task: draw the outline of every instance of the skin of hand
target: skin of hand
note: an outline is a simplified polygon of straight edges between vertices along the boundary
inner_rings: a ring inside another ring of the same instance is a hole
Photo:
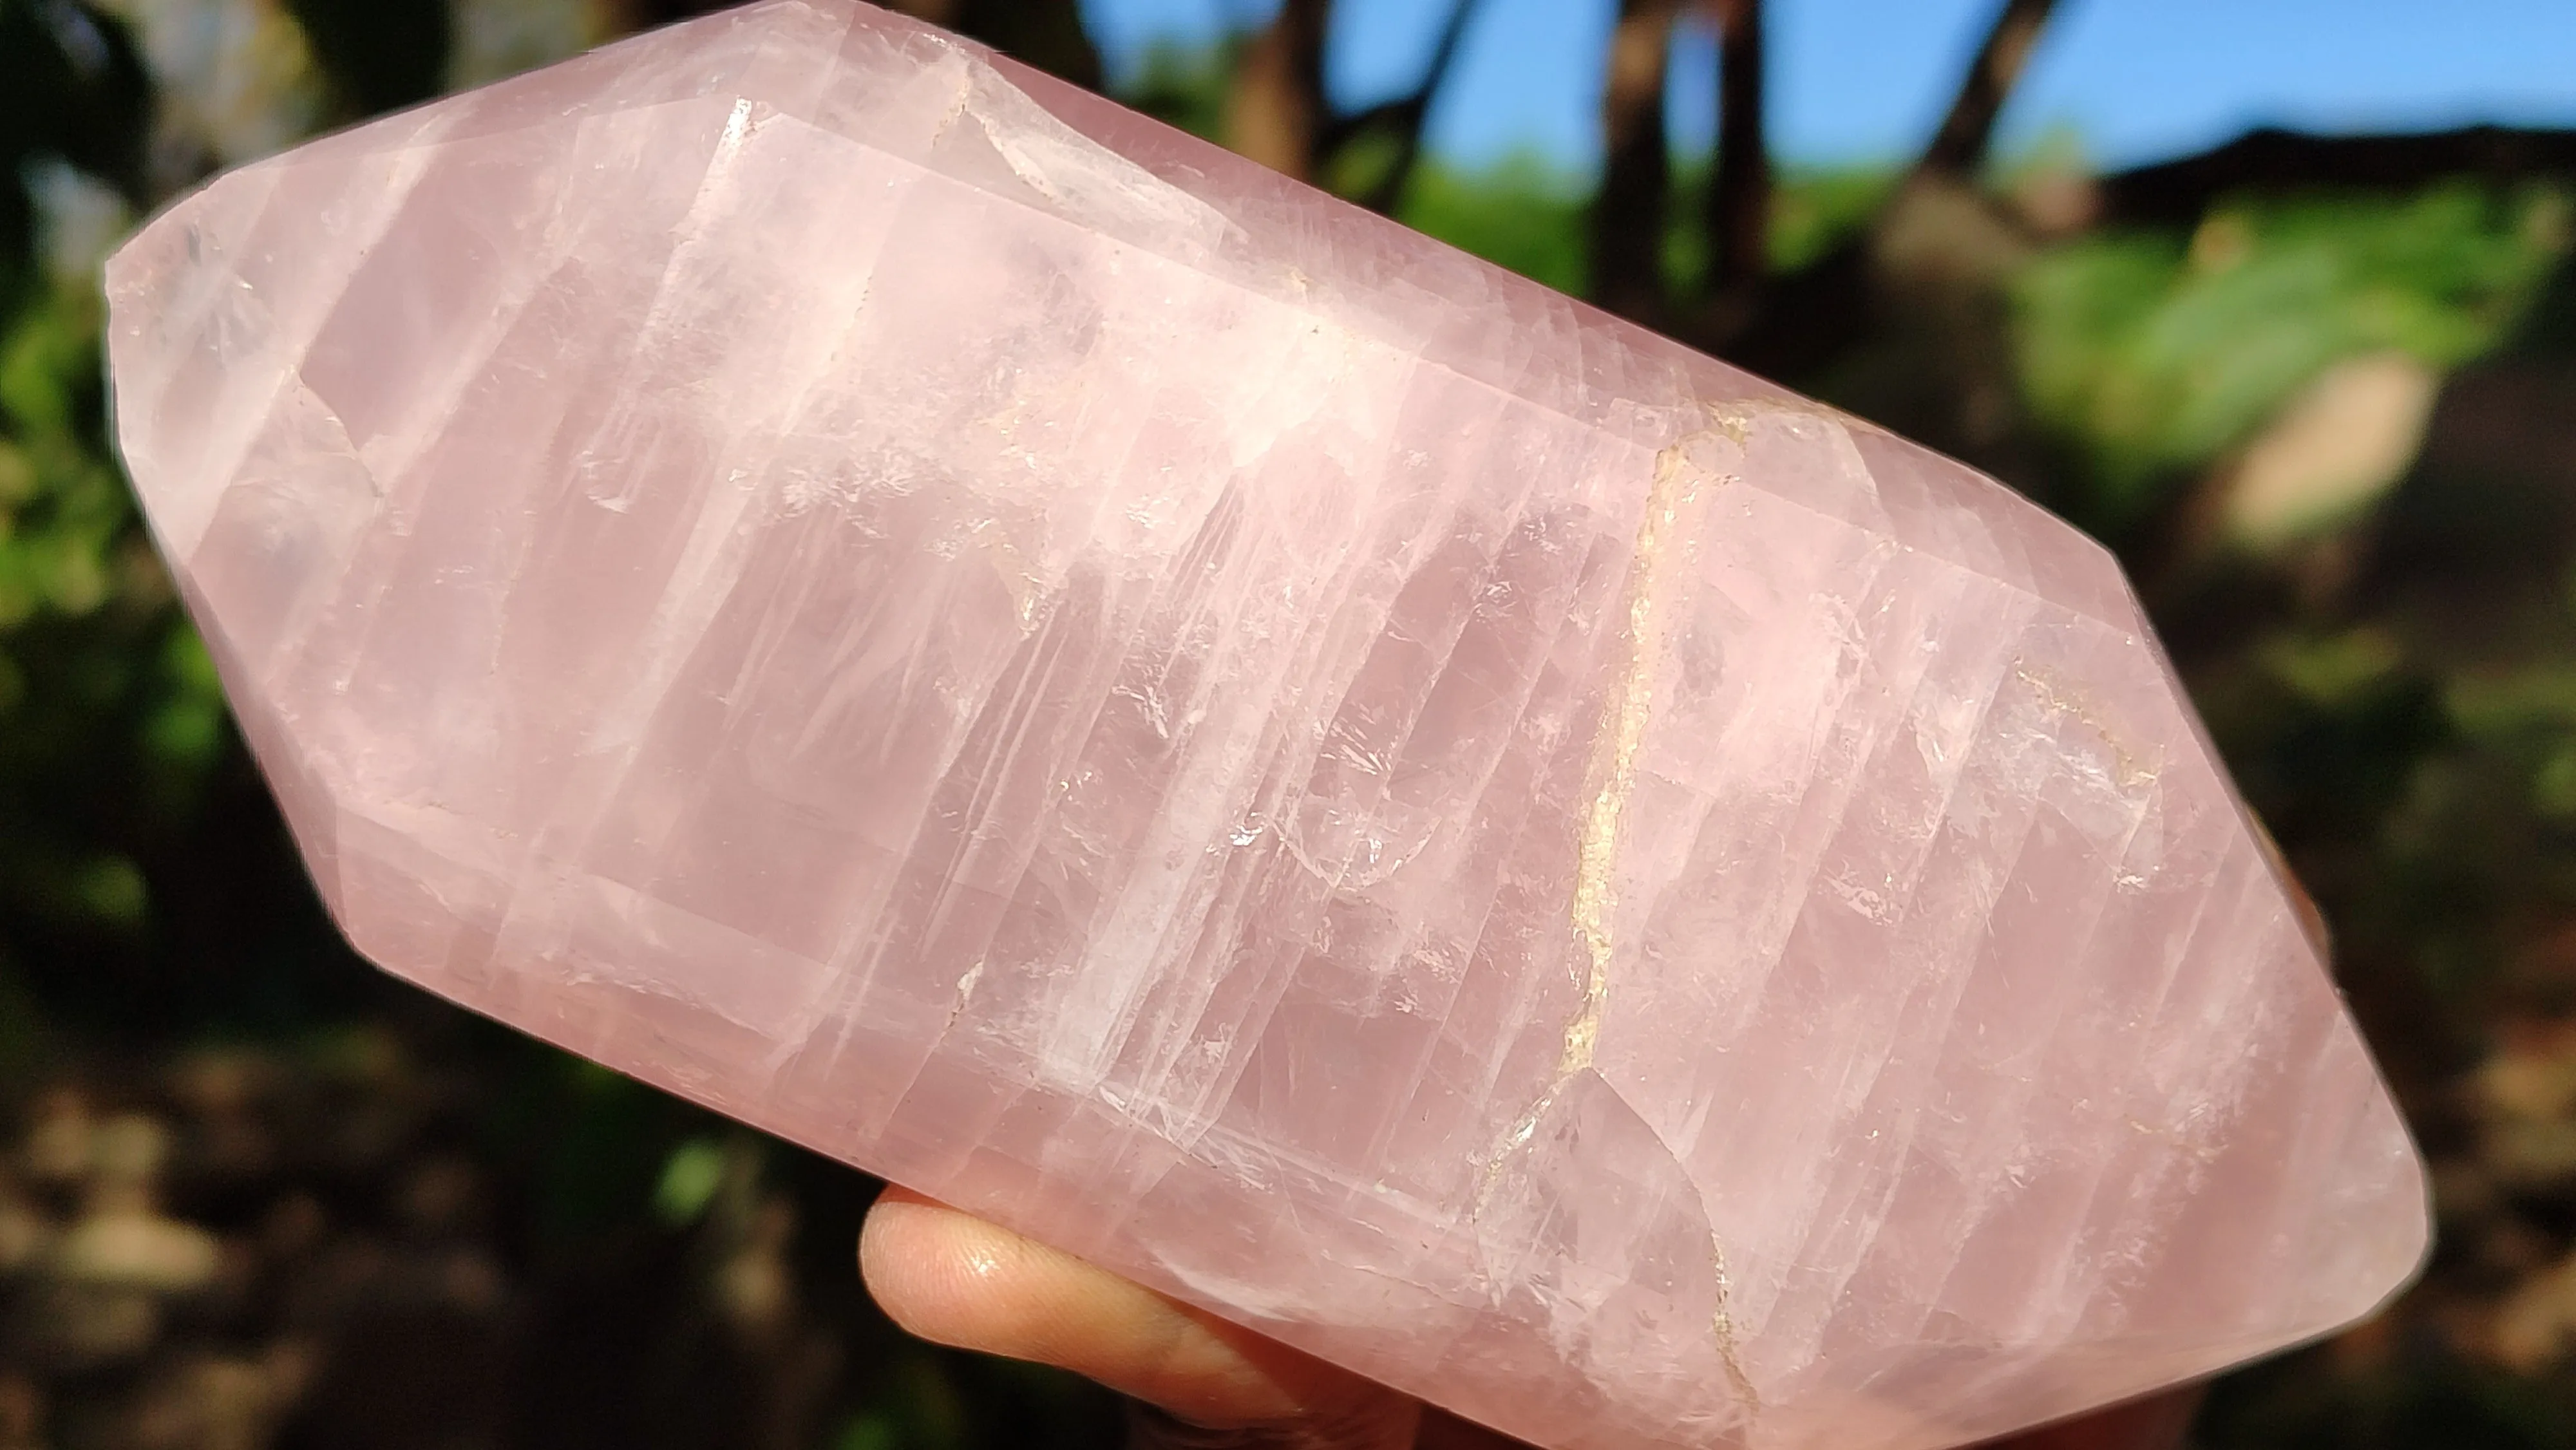
[[[1135,1401],[1132,1443],[1140,1450],[1511,1450],[1515,1442],[1114,1276],[1093,1265],[902,1189],[889,1187],[872,1208],[860,1236],[859,1263],[870,1292],[894,1321],[918,1337],[947,1345],[1053,1365],[1093,1379]],[[2172,1450],[2181,1445],[2198,1393],[2194,1390],[2148,1399],[1997,1442],[1990,1450]]]

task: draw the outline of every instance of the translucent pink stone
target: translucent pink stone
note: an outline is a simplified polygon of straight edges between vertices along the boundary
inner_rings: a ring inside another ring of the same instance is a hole
[[[2427,1233],[2419,1162],[2293,903],[2104,551],[1983,477],[1118,109],[851,0],[773,0],[337,136],[222,178],[153,224],[110,264],[115,406],[131,472],[324,895],[362,952],[436,992],[1547,1446],[1911,1449],[1979,1438],[2215,1369],[2364,1315],[2417,1264]]]

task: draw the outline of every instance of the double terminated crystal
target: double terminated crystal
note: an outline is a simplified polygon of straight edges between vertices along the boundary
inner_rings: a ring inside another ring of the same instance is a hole
[[[1935,1447],[2081,1409],[2317,1334],[2371,1308],[2418,1260],[2425,1232],[2419,1163],[2286,891],[2102,550],[1975,474],[924,28],[842,0],[774,0],[332,138],[223,178],[152,225],[111,264],[113,380],[125,457],[319,884],[360,949],[417,982],[627,1071],[996,1219],[1496,1426],[1555,1447]]]

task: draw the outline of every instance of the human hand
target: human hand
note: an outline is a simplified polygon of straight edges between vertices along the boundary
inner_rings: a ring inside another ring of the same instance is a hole
[[[902,1189],[889,1187],[868,1215],[858,1248],[861,1270],[876,1300],[897,1323],[923,1339],[1053,1365],[1098,1381],[1135,1402],[1133,1444],[1140,1450],[1507,1450],[1517,1443],[1215,1317],[1172,1301],[1078,1259]],[[2171,1450],[2180,1445],[2197,1393],[2190,1390],[2124,1406],[1998,1442],[1992,1450]]]

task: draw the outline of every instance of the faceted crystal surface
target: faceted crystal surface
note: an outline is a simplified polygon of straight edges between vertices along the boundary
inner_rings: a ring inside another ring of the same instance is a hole
[[[156,221],[111,263],[113,382],[122,449],[321,890],[361,951],[439,993],[1544,1445],[1916,1450],[2011,1430],[2316,1335],[2373,1308],[2417,1263],[2426,1235],[2419,1162],[2285,887],[2103,550],[1979,475],[954,40],[846,0],[774,0],[346,133],[221,178]]]

